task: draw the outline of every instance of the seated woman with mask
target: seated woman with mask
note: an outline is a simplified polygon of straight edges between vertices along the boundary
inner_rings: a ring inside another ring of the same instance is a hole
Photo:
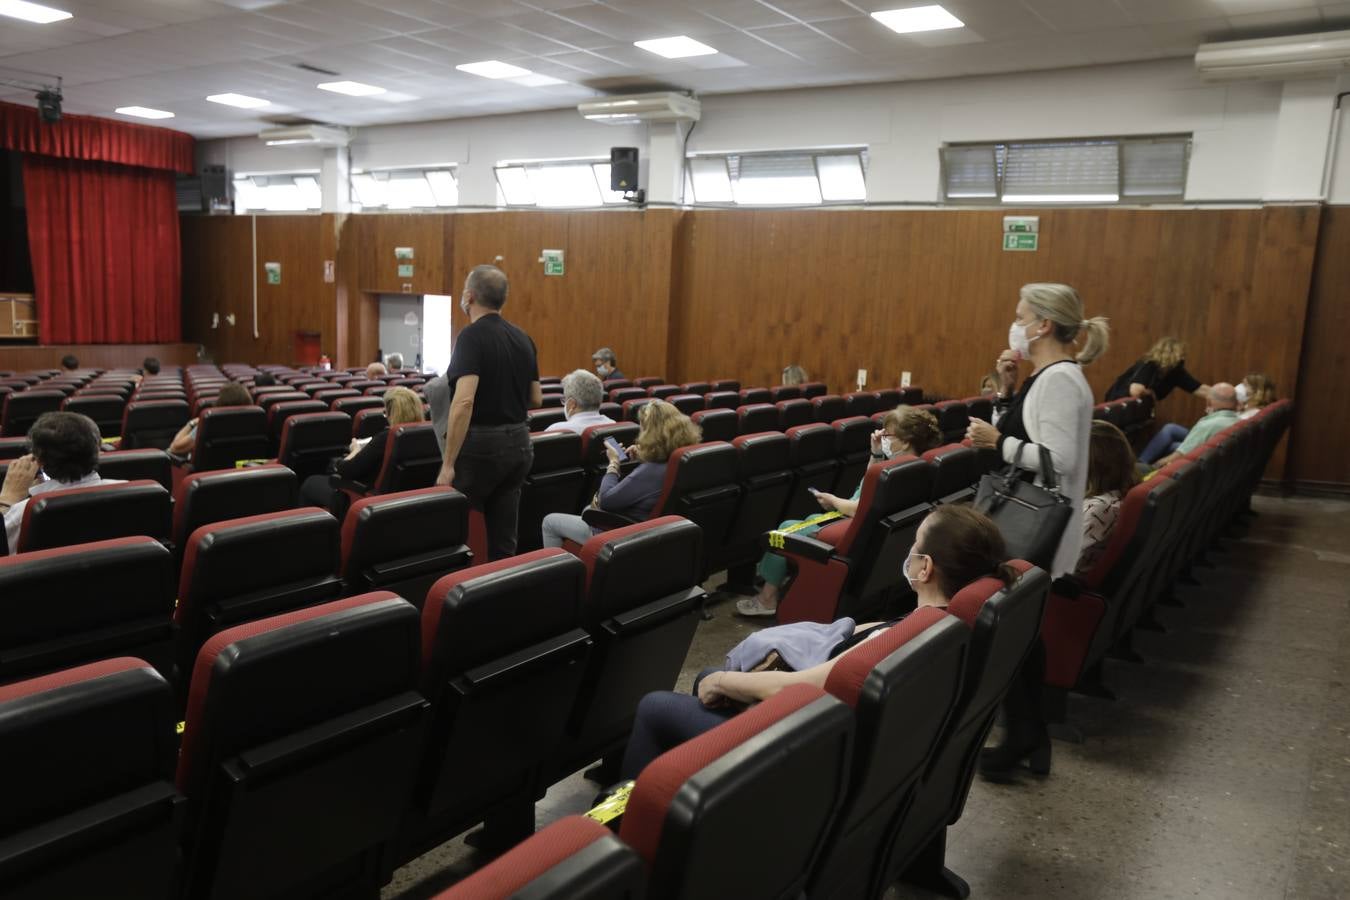
[[[936,418],[930,412],[901,404],[886,415],[881,428],[872,434],[871,443],[873,462],[880,462],[905,454],[919,455],[941,445],[941,433]],[[761,559],[757,571],[764,582],[757,596],[739,599],[736,604],[736,613],[748,617],[767,617],[775,614],[788,571],[787,560],[778,554],[766,553]],[[826,492],[815,495],[824,512],[837,512],[848,518],[856,513],[862,490],[861,480],[850,498],[842,498]],[[829,522],[795,529],[794,534],[812,536]],[[780,530],[801,524],[801,520],[786,520],[778,526]]]
[[[647,764],[664,752],[724,722],[749,705],[767,699],[790,685],[804,683],[823,688],[837,659],[901,620],[856,624],[849,618],[829,624],[801,623],[765,629],[748,638],[727,654],[728,669],[703,673],[694,686],[695,696],[662,691],[650,693],[641,700],[620,773],[623,779],[635,778]],[[946,607],[963,586],[990,575],[1011,586],[1017,575],[1007,563],[1006,545],[998,528],[987,516],[965,505],[939,506],[921,522],[913,548],[901,563],[904,575],[917,593],[918,606]]]

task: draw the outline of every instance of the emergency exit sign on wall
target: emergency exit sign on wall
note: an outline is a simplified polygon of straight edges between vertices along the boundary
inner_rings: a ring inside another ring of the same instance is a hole
[[[1008,232],[1003,235],[1003,250],[1008,251],[1038,251],[1038,233],[1028,233]]]

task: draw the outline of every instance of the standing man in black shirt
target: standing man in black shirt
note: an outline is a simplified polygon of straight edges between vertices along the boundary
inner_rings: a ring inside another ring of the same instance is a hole
[[[508,277],[495,266],[477,265],[466,279],[460,307],[471,320],[457,338],[446,375],[429,383],[426,389],[435,433],[444,455],[436,485],[452,485],[468,497],[472,506],[482,510],[485,520],[490,561],[515,554],[520,489],[531,467],[533,454],[526,421],[527,410],[542,405],[535,344],[523,330],[507,321],[499,314],[507,299]]]

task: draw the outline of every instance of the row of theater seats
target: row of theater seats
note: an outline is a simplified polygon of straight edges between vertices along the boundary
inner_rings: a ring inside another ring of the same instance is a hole
[[[617,836],[583,817],[564,818],[440,896],[442,900],[494,900],[508,896],[614,898],[790,897],[877,898],[898,878],[954,895],[966,885],[944,866],[947,828],[959,821],[980,750],[992,724],[999,701],[1036,636],[1050,580],[1041,570],[1015,561],[1022,578],[1010,588],[986,578],[959,591],[947,612],[926,607],[841,660],[831,673],[823,691],[803,685],[790,688],[658,758],[639,775]]]
[[[131,396],[142,395],[147,399],[168,395],[182,385],[177,369],[141,377],[136,370],[124,369],[103,370],[90,369],[71,371],[46,370],[18,373],[0,373],[7,377],[0,378],[0,436],[22,437],[38,416],[45,412],[67,409],[87,415],[96,422],[105,438],[119,436],[125,406]]]
[[[1132,489],[1123,499],[1118,521],[1098,562],[1079,579],[1060,579],[1049,599],[1043,630],[1047,653],[1046,705],[1055,720],[1064,720],[1068,691],[1075,690],[1097,696],[1111,696],[1103,680],[1103,661],[1109,656],[1138,662],[1130,641],[1135,628],[1151,626],[1153,605],[1169,601],[1174,584],[1189,576],[1190,569],[1237,519],[1249,510],[1250,500],[1275,449],[1293,418],[1291,401],[1281,400],[1238,422]]]
[[[153,666],[112,646],[98,661],[0,687],[0,783],[7,805],[0,831],[0,876],[6,897],[37,898],[96,896],[214,898],[371,895],[396,867],[478,822],[487,822],[490,839],[511,843],[534,831],[533,802],[557,779],[624,746],[641,695],[674,686],[697,624],[699,531],[689,522],[669,517],[596,537],[577,556],[558,550],[541,551],[447,574],[432,585],[420,610],[396,593],[377,591],[279,613],[238,623],[227,621],[193,655],[179,692]],[[181,751],[173,730],[185,707]]]

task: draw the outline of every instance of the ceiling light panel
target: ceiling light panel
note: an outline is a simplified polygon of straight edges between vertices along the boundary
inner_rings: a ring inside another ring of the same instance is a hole
[[[880,11],[871,13],[872,18],[894,31],[903,34],[943,30],[964,27],[964,23],[940,5],[929,5]]]
[[[387,93],[385,88],[350,80],[337,81],[317,84],[318,89],[349,96],[358,97],[377,95]]]
[[[206,101],[243,109],[263,108],[271,105],[270,101],[263,99],[235,93],[225,93],[206,96]]]
[[[534,74],[526,69],[496,60],[487,60],[478,62],[457,65],[455,68],[460,71],[490,79],[519,78]]]
[[[47,24],[72,18],[72,13],[67,11],[23,0],[0,0],[0,15],[14,18],[37,24]]]
[[[126,106],[118,108],[114,111],[118,114],[148,119],[165,119],[174,117],[174,113],[167,111],[139,106]]]
[[[675,59],[709,55],[717,53],[716,49],[686,36],[681,35],[669,37],[636,41],[635,46],[644,50],[669,59]]]

